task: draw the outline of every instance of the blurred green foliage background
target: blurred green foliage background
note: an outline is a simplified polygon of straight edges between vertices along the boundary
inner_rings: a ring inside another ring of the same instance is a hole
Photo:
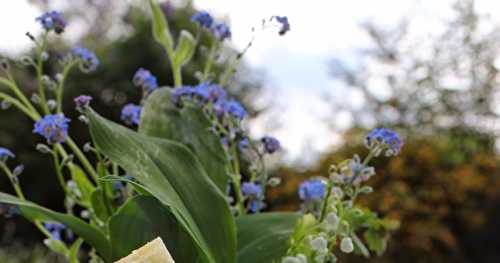
[[[331,62],[332,77],[361,92],[365,100],[364,108],[356,112],[337,101],[332,101],[332,111],[349,111],[354,115],[352,128],[342,131],[343,143],[324,153],[313,166],[304,168],[291,164],[281,164],[273,173],[283,179],[283,184],[269,192],[269,210],[296,210],[300,207],[296,190],[301,181],[311,176],[326,175],[329,165],[350,157],[355,153],[365,154],[366,150],[361,143],[368,129],[375,126],[386,126],[397,129],[406,139],[402,154],[396,158],[379,158],[374,164],[378,174],[370,182],[376,192],[361,202],[381,214],[400,221],[401,225],[389,242],[387,253],[379,258],[372,258],[372,262],[500,262],[500,225],[496,223],[500,218],[500,159],[496,145],[498,133],[485,124],[498,120],[495,97],[498,91],[498,71],[494,64],[500,53],[497,30],[479,34],[480,24],[486,20],[474,12],[474,0],[458,1],[453,8],[455,17],[441,35],[431,40],[431,57],[424,57],[415,49],[407,50],[409,38],[405,38],[408,20],[389,30],[370,23],[363,26],[375,45],[366,54],[371,60],[372,65],[353,69],[337,61]],[[82,93],[94,96],[93,106],[106,117],[117,120],[121,106],[130,101],[138,102],[141,92],[132,85],[131,79],[138,67],[150,69],[161,84],[168,85],[172,81],[165,55],[152,38],[147,11],[139,6],[130,6],[119,20],[130,29],[128,34],[114,39],[106,38],[108,24],[95,22],[80,42],[96,50],[102,63],[96,73],[85,75],[75,72],[69,75],[66,111],[73,120],[71,132],[81,145],[89,139],[86,126],[77,121],[71,98]],[[31,133],[32,125],[29,119],[14,110],[0,111],[0,145],[14,150],[26,168],[21,178],[21,183],[30,199],[55,209],[63,209],[63,196],[56,183],[50,163],[45,156],[35,151],[35,144],[39,139]],[[40,245],[41,239],[35,228],[20,218],[0,218],[0,263],[40,262],[58,262],[57,256],[48,254]],[[234,95],[240,96],[255,117],[262,110],[249,102],[260,94],[263,80],[244,64],[235,81]],[[194,11],[191,5],[181,6],[164,5],[174,33],[180,28],[195,29],[188,19]],[[196,82],[195,76],[206,56],[202,49],[183,74],[187,84]],[[391,89],[391,95],[381,100],[370,85],[370,78],[385,78]],[[35,89],[33,73],[20,68],[15,74],[24,90],[29,93]],[[449,88],[444,80],[450,75],[468,80],[466,84],[457,89]],[[109,7],[82,0],[79,5],[107,14]],[[69,48],[67,43],[55,40],[50,54],[62,53]],[[47,66],[47,72],[55,74],[57,65],[54,54]],[[10,192],[6,178],[0,175],[0,190]],[[342,262],[363,262],[361,256],[342,257]],[[72,17],[82,16],[80,9],[70,11]],[[224,54],[236,54],[237,51],[227,48]],[[393,70],[379,71],[382,66]]]

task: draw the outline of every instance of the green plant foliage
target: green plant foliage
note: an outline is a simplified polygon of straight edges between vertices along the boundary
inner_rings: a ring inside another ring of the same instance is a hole
[[[186,105],[181,109],[172,104],[171,93],[168,88],[161,88],[154,92],[148,99],[143,110],[139,132],[151,136],[163,138],[183,143],[197,156],[209,176],[221,191],[225,192],[228,182],[228,176],[226,170],[228,161],[221,144],[219,138],[210,131],[211,124],[201,109],[191,105]]]
[[[194,38],[190,32],[183,29],[180,33],[179,41],[176,48],[174,58],[173,57],[174,60],[177,65],[182,66],[188,63],[191,59],[194,54],[196,45],[196,42]]]
[[[236,221],[238,232],[238,246],[237,263],[270,263],[278,260],[285,255],[289,245],[289,239],[300,216],[298,213],[280,213],[265,213],[238,217]]]
[[[10,195],[4,193],[0,193],[0,203],[15,205],[19,206],[23,215],[31,220],[50,221],[56,221],[64,224],[79,236],[96,249],[101,256],[109,261],[111,254],[111,248],[108,240],[99,230],[76,217],[70,215],[59,213],[37,205],[31,202],[25,201]]]
[[[98,147],[101,151],[135,177],[155,197],[162,203],[170,208],[172,213],[193,239],[199,248],[205,262],[234,262],[236,247],[236,237],[234,221],[225,197],[206,174],[201,165],[191,151],[181,144],[168,140],[151,137],[135,132],[105,119],[90,109],[86,112],[89,119],[91,133]]]
[[[136,192],[142,195],[150,195],[152,194],[140,184],[139,183],[129,179],[123,177],[117,176],[109,175],[99,179],[103,181],[116,182],[122,182],[130,184],[134,189]]]
[[[88,206],[90,206],[91,196],[94,191],[95,191],[95,187],[93,185],[86,176],[85,172],[78,166],[73,164],[72,164],[70,165],[69,166],[69,170],[70,169],[73,181],[76,183],[81,194],[81,200]]]
[[[155,198],[150,196],[136,196],[125,203],[110,220],[109,226],[112,248],[113,259],[118,259],[128,255],[133,250],[158,237],[162,238],[176,262],[196,262],[198,255],[197,248],[187,233],[177,221],[167,207],[166,207]]]
[[[104,198],[104,194],[102,189],[99,188],[92,192],[91,198],[91,202],[93,210],[93,211],[98,218],[103,221],[107,220],[111,214],[110,213],[106,207]]]
[[[153,18],[153,35],[156,41],[163,45],[167,52],[169,56],[173,56],[174,46],[171,34],[169,28],[167,20],[164,15],[161,9],[158,5],[155,0],[150,0],[150,4],[152,12]]]

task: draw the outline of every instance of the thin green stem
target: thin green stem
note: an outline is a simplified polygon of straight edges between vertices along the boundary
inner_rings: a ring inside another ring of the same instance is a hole
[[[108,183],[102,180],[99,180],[96,182],[102,190],[102,194],[105,206],[106,209],[109,215],[113,214],[112,203],[111,205],[110,200],[108,197],[108,192],[109,188],[107,186]],[[101,177],[105,177],[107,174],[107,168],[105,167],[104,160],[99,150],[95,151],[98,162],[98,173]],[[92,141],[95,146],[95,141],[94,141],[92,137]]]
[[[220,84],[223,88],[232,77],[236,71],[236,69],[239,65],[240,64],[243,57],[250,48],[252,46],[254,39],[255,41],[255,36],[253,36],[247,45],[242,52],[238,53],[236,57],[231,64],[226,70],[220,82]]]
[[[325,199],[324,199],[322,208],[319,221],[321,224],[325,218],[328,210],[329,200],[330,199],[333,186],[333,182],[329,181],[327,186],[327,190]]]
[[[181,67],[175,63],[172,62],[172,67],[174,82],[174,86],[177,87],[181,87],[182,85],[182,80]]]
[[[43,54],[45,47],[48,33],[44,33],[42,37],[42,42],[38,46],[37,54],[36,73],[38,81],[39,88],[40,104],[42,108],[42,110],[45,114],[49,114],[50,112],[47,103],[46,95],[45,90],[45,86],[42,79],[43,71]]]
[[[7,72],[8,79],[2,78],[0,78],[0,84],[2,84],[8,87],[20,100],[24,105],[22,105],[28,108],[33,114],[38,115],[39,115],[37,111],[30,101],[27,98],[21,91],[17,85],[13,77],[10,73],[11,72]]]
[[[232,180],[234,188],[236,199],[237,206],[240,213],[241,214],[245,214],[244,199],[243,195],[241,191],[240,176],[241,178],[237,149],[236,144],[233,143],[231,146],[231,153],[232,157],[231,161],[233,172]]]
[[[210,49],[208,57],[204,67],[203,75],[200,82],[202,83],[206,81],[209,76],[214,60],[217,48],[218,48],[218,41],[213,41],[211,46]]]
[[[69,137],[67,137],[66,142],[66,143],[70,148],[76,156],[79,159],[83,166],[92,177],[95,181],[97,183],[99,178],[98,174],[94,168],[90,163],[86,157],[74,141]]]
[[[60,184],[60,185],[66,195],[68,192],[67,187],[62,173],[62,169],[59,157],[56,146],[53,147],[53,152],[52,152],[54,164],[56,171],[56,175]]]
[[[4,93],[0,92],[0,99],[2,99],[10,103],[16,107],[31,118],[34,119],[38,119],[40,116],[36,113],[33,112],[26,107],[18,100]]]
[[[378,145],[373,148],[373,150],[372,148],[368,154],[365,158],[362,164],[363,164],[363,166],[369,165],[368,164],[375,155],[378,152],[383,150],[383,145]]]
[[[59,82],[59,84],[57,88],[56,99],[57,110],[55,111],[58,113],[62,113],[62,103],[64,91],[64,84],[68,74],[74,65],[76,65],[77,62],[72,62],[70,63],[64,67],[62,75],[62,77]]]
[[[18,181],[14,181],[14,176],[10,170],[6,165],[4,162],[0,162],[0,166],[6,175],[8,176],[17,196],[22,200],[26,200],[26,199],[19,185]],[[43,226],[38,220],[34,220],[33,222],[38,229],[47,237],[50,239],[51,235]]]

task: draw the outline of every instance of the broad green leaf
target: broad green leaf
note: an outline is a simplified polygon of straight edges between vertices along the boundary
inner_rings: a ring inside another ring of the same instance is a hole
[[[138,248],[157,237],[161,237],[176,262],[196,262],[198,255],[197,248],[188,234],[179,224],[167,207],[166,207],[155,198],[151,196],[136,196],[125,203],[110,220],[109,227],[112,246],[113,256],[115,260],[129,255],[133,250]]]
[[[104,199],[105,197],[102,189],[101,188],[97,188],[91,195],[91,202],[93,210],[95,214],[100,220],[105,221],[111,216],[111,213],[106,206],[106,202]]]
[[[81,199],[82,201],[90,206],[90,201],[92,193],[95,189],[95,188],[91,182],[90,182],[85,173],[80,167],[74,164],[70,164],[69,167],[71,173],[72,179],[76,184],[81,194]]]
[[[174,52],[173,43],[173,39],[169,29],[168,22],[161,8],[158,4],[156,0],[150,0],[150,6],[152,11],[153,19],[152,21],[153,35],[156,41],[163,45],[167,52],[168,56],[173,56]]]
[[[191,33],[185,30],[180,31],[180,35],[177,46],[175,50],[174,60],[177,65],[182,66],[183,66],[188,63],[191,59],[193,55],[195,50],[196,42],[194,38]]]
[[[134,190],[140,194],[145,195],[151,195],[151,193],[140,184],[132,180],[127,179],[123,177],[111,175],[100,178],[100,180],[105,181],[114,182],[118,181],[128,183],[133,186]]]
[[[240,216],[236,219],[238,244],[237,263],[270,263],[278,260],[285,255],[288,248],[289,237],[293,234],[294,228],[300,215],[296,213],[264,213],[260,214]]]
[[[111,249],[109,241],[99,230],[78,218],[70,215],[59,213],[40,206],[28,201],[22,200],[13,196],[4,193],[0,193],[0,203],[10,204],[19,206],[21,211],[24,216],[31,220],[48,221],[56,221],[62,223],[80,237],[82,238],[89,244],[96,249],[96,250],[105,260],[110,261],[111,253]]]
[[[155,197],[162,203],[170,208],[171,212],[194,240],[201,252],[204,262],[223,263],[233,263],[235,259],[236,240],[234,220],[225,196],[210,179],[197,159],[188,148],[179,143],[138,133],[103,118],[89,108],[87,115],[89,121],[91,134],[95,141],[98,148],[113,161],[118,164],[131,174]]]
[[[166,88],[160,88],[150,95],[143,108],[139,132],[150,136],[163,138],[180,142],[192,150],[200,161],[209,176],[222,192],[226,191],[229,176],[227,174],[228,161],[219,138],[210,131],[211,123],[205,115],[202,110],[192,105],[186,105],[182,109],[178,109],[172,102],[170,89]]]

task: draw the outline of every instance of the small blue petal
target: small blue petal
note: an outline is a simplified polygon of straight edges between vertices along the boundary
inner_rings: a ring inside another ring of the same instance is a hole
[[[96,54],[85,48],[81,47],[74,47],[72,50],[72,55],[80,61],[80,66],[83,72],[86,73],[90,72],[95,71],[100,63],[99,59],[97,58]]]
[[[141,87],[148,92],[148,94],[152,93],[154,90],[158,88],[157,80],[155,76],[148,70],[142,68],[138,68],[140,69],[135,73],[133,80],[133,83],[137,86]]]
[[[65,141],[68,135],[68,131],[69,125],[70,120],[63,115],[65,114],[50,114],[52,115],[47,115],[43,118],[37,121],[34,125],[33,132],[37,134],[42,135],[46,139],[49,144],[57,143],[61,143]]]
[[[122,108],[121,115],[121,120],[125,122],[128,125],[139,125],[140,121],[141,113],[142,109],[140,106],[130,103],[129,103]]]
[[[196,13],[191,17],[191,21],[195,22],[208,29],[209,28],[212,26],[213,20],[212,16],[208,13],[203,11],[201,11]]]
[[[304,181],[299,187],[299,198],[304,201],[313,201],[322,199],[325,195],[326,191],[325,182],[324,184],[321,180],[315,179],[309,179],[311,180]]]
[[[39,22],[46,31],[54,30],[57,34],[59,34],[63,32],[67,24],[64,18],[60,12],[54,11],[49,11],[36,18],[35,20]]]

